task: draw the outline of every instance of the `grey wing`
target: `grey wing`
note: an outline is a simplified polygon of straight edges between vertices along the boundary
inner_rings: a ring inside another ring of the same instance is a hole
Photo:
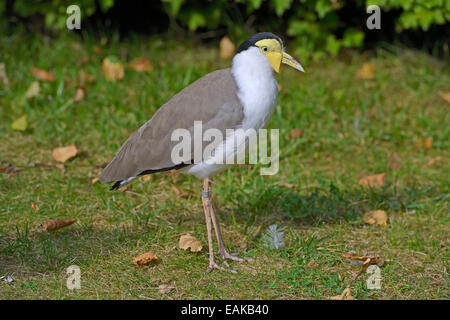
[[[243,108],[237,96],[237,87],[230,69],[224,69],[210,73],[199,79],[181,91],[161,107],[148,122],[142,126],[125,142],[116,155],[103,171],[100,176],[100,180],[105,182],[114,181],[122,181],[146,172],[164,171],[182,167],[183,163],[173,163],[171,156],[172,149],[179,141],[171,141],[172,132],[176,129],[186,129],[193,133],[194,121],[202,121],[203,131],[212,128],[219,129],[225,138],[225,129],[234,129],[241,125],[243,120]]]

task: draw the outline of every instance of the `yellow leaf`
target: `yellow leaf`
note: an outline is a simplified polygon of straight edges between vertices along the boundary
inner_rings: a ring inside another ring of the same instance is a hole
[[[71,145],[64,147],[55,148],[52,153],[52,157],[57,161],[63,163],[77,155],[78,151],[75,145],[71,143]]]
[[[132,260],[134,264],[142,266],[142,265],[146,265],[153,261],[157,261],[158,259],[158,258],[155,253],[151,252],[147,252],[147,253],[142,254]]]
[[[329,299],[333,300],[354,300],[354,298],[352,297],[350,288],[346,288],[340,295],[334,296]]]
[[[185,198],[189,197],[189,193],[184,190],[178,188],[174,186],[172,186],[172,190],[179,196]]]
[[[378,174],[367,176],[364,177],[360,179],[358,183],[363,186],[376,187],[380,187],[384,186],[386,173],[381,173],[383,174]]]
[[[444,99],[446,102],[450,103],[450,92],[441,93],[443,92],[439,93],[439,94],[443,100]]]
[[[25,94],[25,97],[28,99],[30,99],[38,95],[40,91],[40,86],[38,81],[33,81],[27,90]]]
[[[179,242],[179,248],[186,250],[190,248],[190,251],[193,252],[198,252],[202,250],[202,245],[200,241],[194,237],[188,234],[180,237]]]
[[[140,57],[142,58],[137,58],[127,63],[127,67],[128,67],[138,72],[146,72],[150,73],[152,71],[153,67],[153,66],[150,60],[146,57]]]
[[[232,42],[228,36],[224,36],[220,41],[219,48],[220,46],[220,54],[221,58],[226,59],[230,59],[233,57],[236,47],[233,42]]]
[[[375,63],[371,62],[367,63],[364,63],[360,69],[356,72],[356,77],[360,79],[364,79],[368,80],[369,79],[373,79],[375,75],[376,67]]]
[[[112,62],[109,58],[105,58],[102,63],[102,71],[107,81],[114,82],[118,80],[121,80],[124,76],[124,70],[122,64],[119,62]]]
[[[374,225],[383,226],[387,225],[388,217],[387,213],[383,210],[374,210],[376,211],[371,211],[364,214],[363,219],[364,222],[368,224]]]
[[[97,178],[95,178],[91,180],[91,184],[96,184],[99,180],[98,176]]]
[[[22,116],[12,122],[11,127],[14,130],[20,131],[24,131],[26,130],[28,125],[27,120],[27,116],[25,115]]]

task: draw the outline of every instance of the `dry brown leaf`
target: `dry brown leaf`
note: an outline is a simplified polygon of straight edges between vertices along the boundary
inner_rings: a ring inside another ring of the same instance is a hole
[[[97,177],[91,180],[91,184],[96,184],[99,180],[99,178]]]
[[[147,175],[142,176],[142,180],[144,181],[148,181],[152,179],[152,175],[149,174]]]
[[[426,166],[430,166],[434,164],[443,160],[443,157],[439,156],[437,157],[432,159],[427,162]]]
[[[296,186],[292,184],[284,182],[279,182],[278,185],[284,187],[292,189],[296,189]]]
[[[376,67],[375,63],[371,62],[367,63],[364,63],[360,69],[356,72],[356,77],[360,79],[364,79],[368,80],[369,79],[373,79],[375,75]]]
[[[75,220],[77,219],[64,219],[60,220],[50,220],[46,221],[40,225],[47,231],[53,231],[70,225],[77,221]]]
[[[291,138],[297,138],[303,135],[304,131],[301,129],[297,128],[290,130],[290,134]]]
[[[175,287],[170,285],[163,284],[158,286],[158,289],[161,294],[166,294],[173,290],[174,288],[175,290]]]
[[[33,75],[34,76],[38,79],[44,81],[54,82],[55,78],[54,74],[48,71],[34,67],[30,67],[32,68],[30,70]]]
[[[342,257],[354,261],[358,261],[362,262],[362,267],[363,271],[366,271],[368,266],[371,265],[375,264],[381,267],[384,263],[385,261],[378,256],[368,255],[370,256],[359,256],[354,253],[346,253],[342,254]]]
[[[147,253],[142,254],[137,257],[136,256],[133,260],[133,263],[137,265],[146,265],[153,261],[157,261],[158,259],[158,258],[155,253],[151,252],[147,252]]]
[[[128,67],[138,72],[146,72],[150,73],[153,69],[153,66],[150,60],[146,57],[140,57],[142,58],[137,58],[132,60],[127,63],[127,67]]]
[[[378,174],[367,176],[364,177],[360,179],[358,183],[363,186],[376,187],[381,187],[384,185],[385,181],[386,173],[381,173],[383,174]]]
[[[178,188],[174,186],[172,186],[172,190],[179,196],[185,198],[189,197],[190,195],[189,193],[184,190]]]
[[[94,53],[98,54],[102,52],[102,50],[101,46],[96,45],[95,47],[94,45],[93,51],[94,49]]]
[[[0,83],[2,83],[5,88],[9,88],[9,81],[7,76],[6,71],[5,63],[1,62],[3,63],[0,63]]]
[[[93,76],[86,72],[82,70],[81,70],[79,74],[78,75],[78,81],[80,84],[89,83],[93,82],[95,79]]]
[[[30,203],[30,207],[36,212],[39,210],[39,206],[35,203],[31,201]]]
[[[63,163],[77,155],[78,151],[75,145],[71,143],[71,145],[64,147],[55,148],[52,153],[52,157],[57,161]]]
[[[440,92],[439,94],[443,100],[444,99],[446,102],[450,103],[450,92],[446,92],[444,93]]]
[[[119,62],[112,62],[109,58],[105,58],[102,63],[102,71],[107,81],[114,82],[118,80],[121,80],[124,76],[124,69],[121,63]]]
[[[330,300],[355,300],[351,294],[351,292],[350,288],[345,288],[342,293],[339,295],[331,297]]]
[[[393,152],[389,157],[389,164],[388,162],[389,167],[393,170],[397,170],[401,168],[402,164],[402,160],[398,153],[397,152]]]
[[[190,249],[191,252],[198,252],[202,250],[202,245],[200,241],[196,238],[188,234],[180,237],[178,247],[184,250]]]
[[[364,222],[368,224],[381,226],[385,226],[387,225],[388,217],[387,213],[383,210],[374,210],[376,211],[371,211],[364,214],[363,219]]]
[[[75,102],[77,102],[81,101],[84,97],[84,92],[83,88],[77,88],[76,91],[74,99]]]
[[[230,59],[233,57],[236,47],[233,42],[232,42],[228,36],[224,36],[220,41],[219,48],[220,46],[220,54],[221,58],[226,59]]]
[[[427,138],[422,139],[421,143],[423,148],[428,149],[430,149],[432,147],[433,141],[431,137],[427,137]]]

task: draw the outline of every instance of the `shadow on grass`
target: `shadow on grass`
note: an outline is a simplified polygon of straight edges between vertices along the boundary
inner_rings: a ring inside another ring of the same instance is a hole
[[[421,187],[417,185],[408,188],[398,189],[391,185],[380,188],[366,188],[360,187],[352,189],[340,189],[331,183],[326,187],[317,187],[307,191],[297,191],[293,189],[276,185],[257,188],[251,192],[242,189],[235,197],[234,205],[231,209],[231,215],[237,221],[249,224],[257,223],[269,224],[276,223],[310,225],[316,225],[322,223],[334,223],[341,222],[356,223],[360,222],[361,215],[366,212],[379,209],[392,212],[422,207],[424,203],[417,203],[417,200],[431,197],[438,198],[440,194],[436,187]],[[222,212],[221,217],[224,221],[230,221],[230,214]]]

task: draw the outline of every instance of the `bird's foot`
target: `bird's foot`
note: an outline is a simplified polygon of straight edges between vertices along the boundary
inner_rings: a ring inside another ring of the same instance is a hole
[[[212,272],[215,268],[216,269],[223,271],[227,271],[233,273],[237,273],[237,271],[229,268],[228,269],[223,267],[219,265],[214,261],[210,261],[209,268],[208,266],[207,273],[208,273]],[[228,267],[230,266],[226,263],[224,264]]]
[[[251,258],[243,258],[239,257],[235,254],[231,254],[229,253],[225,250],[224,250],[220,252],[221,257],[224,259],[228,259],[239,262],[248,261],[253,261],[253,259]]]

